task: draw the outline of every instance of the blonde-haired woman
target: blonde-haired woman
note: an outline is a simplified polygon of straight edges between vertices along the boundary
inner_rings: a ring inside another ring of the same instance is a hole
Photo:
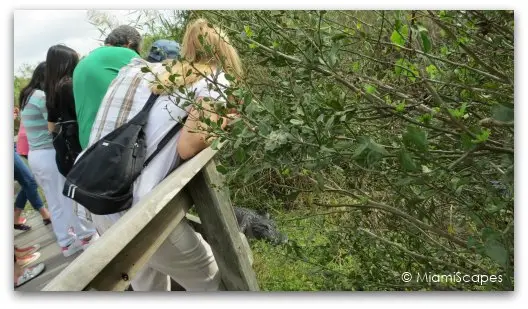
[[[230,84],[225,77],[225,72],[239,79],[243,74],[240,58],[236,50],[231,44],[225,32],[209,23],[204,19],[199,19],[189,24],[183,38],[180,61],[172,66],[170,72],[166,70],[158,76],[157,80],[151,87],[152,92],[158,94],[174,93],[175,87],[183,86],[187,87],[192,86],[189,92],[194,92],[195,104],[201,105],[203,109],[192,108],[184,130],[178,144],[178,152],[181,158],[188,159],[207,147],[206,133],[195,133],[200,128],[206,126],[198,120],[200,115],[199,110],[205,111],[205,115],[216,121],[219,116],[208,112],[212,110],[210,101],[204,102],[203,98],[211,98],[217,101],[227,100],[221,89]],[[223,127],[227,124],[227,119],[224,119]],[[172,82],[170,76],[176,77]],[[170,59],[166,64],[170,66]],[[159,87],[160,83],[164,87]],[[212,90],[208,90],[212,86]]]
[[[230,44],[225,34],[202,19],[189,23],[185,33],[180,55],[181,61],[170,60],[166,63],[151,63],[139,58],[132,59],[131,63],[123,67],[109,88],[102,102],[90,135],[89,146],[134,117],[143,107],[153,91],[159,95],[150,111],[145,131],[147,144],[147,158],[153,153],[159,143],[177,123],[186,117],[185,125],[154,158],[134,183],[133,206],[166,177],[184,159],[190,158],[206,147],[211,140],[206,141],[207,133],[191,133],[198,128],[207,128],[205,124],[200,122],[199,116],[205,116],[216,122],[221,116],[212,112],[213,104],[225,104],[227,100],[225,91],[229,84],[226,74],[238,77],[242,76],[241,64],[237,52]],[[171,277],[188,291],[201,291],[218,290],[220,286],[220,273],[210,247],[184,220],[175,229],[154,255],[143,270],[139,272],[132,282],[133,289],[142,291],[167,290],[167,275]],[[123,212],[103,216],[91,215],[98,229],[102,234],[124,214]],[[224,127],[228,120],[224,118]]]

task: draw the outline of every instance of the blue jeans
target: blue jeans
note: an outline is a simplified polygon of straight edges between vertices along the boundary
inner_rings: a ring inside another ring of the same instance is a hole
[[[37,183],[30,170],[19,155],[14,151],[14,178],[22,187],[15,201],[15,207],[19,209],[23,210],[27,201],[29,200],[33,208],[38,211],[43,206],[43,202],[38,192],[38,187]]]

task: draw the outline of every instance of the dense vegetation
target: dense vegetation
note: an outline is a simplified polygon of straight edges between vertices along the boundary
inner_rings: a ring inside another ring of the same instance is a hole
[[[263,272],[267,289],[335,289],[339,290],[436,289],[498,290],[513,289],[513,13],[504,11],[391,11],[387,12],[285,11],[214,11],[193,13],[207,18],[225,29],[242,55],[247,71],[247,78],[233,88],[233,93],[246,100],[241,110],[245,118],[225,138],[233,141],[222,152],[222,165],[219,170],[227,174],[235,203],[258,208],[272,208],[284,218],[283,227],[294,235],[289,245],[279,250],[294,260],[278,262],[272,278]],[[401,282],[402,272],[416,274],[465,274],[502,275],[500,282],[489,283]],[[261,266],[272,265],[279,255],[270,252]],[[293,277],[299,285],[287,285]],[[306,266],[289,267],[302,261]]]
[[[239,108],[242,117],[229,132],[222,132],[213,124],[212,132],[229,141],[220,153],[218,171],[226,175],[232,199],[236,205],[271,211],[291,241],[279,247],[254,242],[255,268],[263,290],[513,290],[514,248],[514,91],[514,19],[511,11],[185,11],[167,15],[150,11],[144,13],[145,49],[154,39],[171,37],[180,41],[186,21],[203,16],[226,31],[241,55],[246,71],[245,78],[230,77],[233,81],[230,93],[244,102]],[[447,282],[440,280],[416,281],[416,274],[452,275],[458,272],[462,275],[500,275],[501,280],[483,282]],[[400,276],[409,271],[414,279],[405,283]]]

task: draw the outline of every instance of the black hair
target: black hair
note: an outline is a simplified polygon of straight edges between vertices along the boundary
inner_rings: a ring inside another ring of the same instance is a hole
[[[57,107],[57,98],[59,89],[66,83],[71,83],[73,72],[79,60],[79,57],[76,51],[64,45],[54,45],[48,49],[46,61],[46,76],[44,89],[46,96],[46,106],[48,111]]]
[[[114,29],[107,37],[104,42],[105,45],[115,46],[122,47],[126,47],[136,51],[136,53],[140,54],[139,48],[142,40],[140,34],[134,27],[126,25],[121,25]]]
[[[23,88],[20,93],[19,98],[19,104],[20,110],[23,110],[27,103],[30,97],[34,90],[44,90],[45,82],[45,78],[46,62],[41,62],[35,69],[28,85]]]

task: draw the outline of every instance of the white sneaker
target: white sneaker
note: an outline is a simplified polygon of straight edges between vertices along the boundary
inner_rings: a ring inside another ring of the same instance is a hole
[[[81,242],[75,241],[74,242],[66,247],[62,247],[62,252],[65,257],[68,257],[83,249]]]
[[[36,266],[24,269],[24,270],[23,274],[19,277],[17,279],[14,286],[16,288],[35,278],[41,274],[45,269],[45,263],[41,263],[37,265]]]

